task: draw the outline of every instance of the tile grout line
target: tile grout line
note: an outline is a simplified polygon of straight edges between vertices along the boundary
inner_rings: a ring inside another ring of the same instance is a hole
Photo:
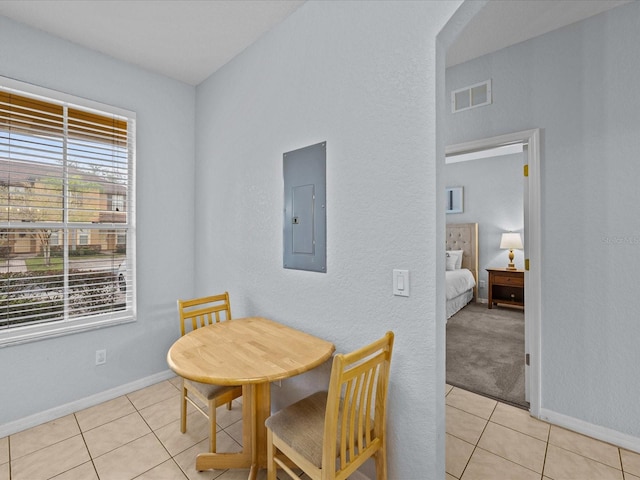
[[[549,443],[551,432],[551,427],[549,424],[549,429],[548,429],[545,447],[545,451],[543,459],[543,463],[542,470],[541,479],[544,479],[545,474],[547,457],[548,453],[550,442]]]
[[[542,480],[544,476],[544,469],[546,461],[546,454],[549,444],[548,439],[550,435],[550,428],[547,437],[547,441],[545,441],[545,454],[543,459],[542,468],[542,472],[537,472],[534,470],[513,460],[485,449],[476,445],[476,448],[474,450],[474,454],[477,448],[495,456],[534,473],[539,475]],[[524,435],[535,440],[543,441],[539,439],[527,434],[492,421],[490,418],[486,424],[492,423],[508,429],[520,434]],[[484,433],[484,429],[478,441],[479,444],[481,438]],[[495,413],[495,407],[494,410]]]
[[[99,475],[96,468],[93,457],[89,448],[83,431],[80,425],[79,421],[77,417],[77,412],[74,412],[73,415],[84,444],[91,463],[93,469],[98,479],[99,480]],[[78,466],[72,468],[76,468],[80,465],[76,465]]]
[[[100,476],[95,464],[95,460],[116,450],[124,446],[129,445],[133,442],[143,437],[136,438],[116,447],[111,450],[105,452],[100,455],[94,457],[91,452],[84,436],[85,431],[84,433],[81,428],[80,431],[95,472],[96,473],[96,477],[100,480]],[[85,432],[89,432],[124,418],[135,413],[139,415],[142,420],[146,423],[146,421],[139,411],[128,396],[128,393],[123,395],[132,406],[134,408],[134,412],[129,413],[113,419],[108,422],[104,423],[88,430]],[[149,428],[153,434],[153,430],[149,427]],[[76,415],[74,412],[74,416]],[[80,429],[79,423],[78,424]]]
[[[513,464],[537,474],[539,473],[512,460],[499,455],[478,446],[479,443],[486,430],[487,426],[491,423],[498,425],[536,440],[541,441],[541,440],[525,433],[500,424],[491,420],[496,410],[499,403],[503,403],[496,400],[490,399],[496,402],[488,419],[484,419],[484,418],[452,405],[448,405],[451,407],[487,421],[480,435],[466,464],[459,479],[462,480],[465,472],[476,450],[479,449]],[[546,458],[546,451],[549,445],[548,441],[550,433],[550,428],[547,434],[547,440],[545,443],[545,457],[543,460],[542,471],[540,475],[541,480],[544,476],[544,469]],[[445,397],[445,403],[446,401],[446,397],[457,387],[453,387]],[[448,434],[463,441],[466,441],[450,433]]]
[[[12,470],[11,451],[11,435],[9,435],[8,437],[7,435],[8,451],[8,460],[9,476],[9,480],[11,480],[12,476]]]
[[[177,463],[171,454],[156,434],[154,429],[149,424],[140,411],[129,397],[129,394],[121,395],[130,403],[134,410],[133,412],[111,420],[105,423],[88,430],[87,432],[103,426],[123,418],[135,412],[147,426],[151,432],[158,441],[162,447],[167,453],[169,457],[186,477],[188,477],[181,467]],[[104,453],[94,458],[89,449],[84,438],[84,432],[80,429],[86,447],[97,477],[100,480],[100,476],[96,469],[94,460],[114,451],[124,446],[129,445],[133,442],[138,440],[149,434],[149,433],[118,446],[114,449]],[[148,470],[137,475],[136,478],[139,476],[144,474],[161,464],[158,464]],[[143,409],[156,404],[146,405]],[[168,383],[175,387],[171,382]],[[155,403],[159,403],[163,400],[161,400]],[[76,418],[76,422],[78,422],[77,417]],[[78,426],[80,428],[79,423]]]
[[[555,447],[570,453],[581,457],[599,464],[612,469],[617,470],[624,473],[624,469],[621,462],[621,468],[619,469],[601,461],[596,459],[563,447],[559,445],[552,444],[549,441],[548,445],[553,445]],[[619,451],[620,447],[614,447]]]
[[[495,421],[489,420],[492,423],[501,427],[508,429],[512,431],[526,436],[532,439],[547,443],[548,444],[549,433],[547,433],[547,439],[545,440],[541,440],[540,438],[536,437],[535,436],[525,432],[523,432],[507,425],[503,425],[503,424]],[[550,427],[550,424],[546,424],[549,425]],[[550,433],[550,428],[549,431]]]
[[[169,456],[171,460],[177,467],[187,480],[189,477],[188,473],[181,467],[175,459],[175,456],[180,455],[193,446],[189,447],[184,450],[173,455],[168,450],[164,444],[161,440],[157,435],[155,430],[150,426],[138,408],[133,406],[140,415],[151,431],[155,437],[165,450]],[[182,395],[182,389],[178,387],[169,380],[167,380],[179,393],[179,395]],[[218,474],[210,480],[213,480],[222,475],[228,471],[228,469],[222,471],[219,476]],[[220,431],[224,432],[225,428],[224,430],[216,421],[216,426],[220,427]],[[157,467],[159,465],[156,465],[146,472],[143,472],[141,475]],[[193,414],[198,412],[192,412]],[[234,441],[233,437],[231,437]]]
[[[473,449],[471,454],[466,462],[464,467],[462,471],[458,480],[461,480],[474,454],[477,447],[477,443],[478,443],[487,424],[488,424],[488,420],[487,420],[482,432],[478,438],[478,439],[473,445]],[[478,418],[483,418],[471,413],[451,405],[447,405],[450,407],[472,415]],[[452,387],[449,391],[445,396],[445,406],[447,406],[446,401],[446,397],[448,397],[450,393],[454,391],[458,387]],[[445,432],[454,437],[464,442],[469,443],[465,440],[451,433]]]
[[[133,405],[137,413],[140,415],[142,419],[168,454],[170,458],[176,465],[186,478],[189,478],[188,474],[184,470],[176,461],[174,457],[179,454],[183,453],[187,450],[193,447],[189,447],[184,450],[173,455],[169,452],[164,444],[161,440],[157,435],[155,430],[150,426],[138,408]],[[239,446],[242,447],[231,434],[226,431],[226,428],[222,428],[219,424],[216,425],[220,428],[220,432],[223,432],[231,438],[231,440]],[[218,475],[217,475],[211,479],[213,480],[225,474],[229,469],[225,469]],[[170,384],[176,388],[181,395],[181,390],[177,387],[169,380],[167,380]],[[238,422],[234,422],[226,427],[228,428]],[[150,469],[151,470],[157,467],[157,465]],[[139,475],[145,474],[144,472]],[[198,412],[192,412],[193,414]],[[147,408],[147,406],[143,408]]]
[[[493,409],[482,430],[482,431],[474,445],[474,447],[472,452],[462,471],[460,478],[460,480],[462,480],[464,475],[473,456],[478,448],[478,444],[488,425],[497,405],[498,404],[495,405]],[[465,413],[469,413],[471,412],[467,412]],[[482,417],[477,417],[480,418]]]
[[[155,431],[148,422],[137,407],[131,402],[135,409],[138,414],[165,451],[168,454],[169,458],[177,467],[183,474],[186,478],[189,478],[187,474],[182,468],[175,460],[173,455],[169,452],[167,448],[158,436]],[[152,467],[146,471],[141,473],[133,478],[137,478],[149,472],[160,465],[165,462],[159,464]],[[170,381],[169,383],[176,387]],[[146,407],[145,408],[149,407],[150,405]],[[98,478],[100,480],[99,475]]]
[[[621,469],[623,473],[623,480],[625,477],[625,473],[624,466],[622,458],[622,453],[620,447],[618,447],[618,454],[620,462]]]

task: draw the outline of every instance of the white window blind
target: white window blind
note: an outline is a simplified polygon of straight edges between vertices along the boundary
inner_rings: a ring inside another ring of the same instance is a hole
[[[0,77],[0,346],[13,343],[131,320],[135,318],[134,258],[135,213],[134,202],[135,116],[129,112],[16,82]],[[118,208],[113,208],[114,197]]]

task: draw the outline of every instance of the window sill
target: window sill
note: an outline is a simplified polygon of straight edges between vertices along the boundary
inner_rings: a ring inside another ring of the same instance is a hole
[[[116,314],[104,315],[79,319],[24,326],[0,329],[0,348],[22,344],[67,335],[134,322],[136,321],[136,316],[130,309]]]

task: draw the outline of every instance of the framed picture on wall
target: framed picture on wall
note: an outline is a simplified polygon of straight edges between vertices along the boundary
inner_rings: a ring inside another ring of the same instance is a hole
[[[446,187],[446,213],[448,214],[463,213],[463,187]]]

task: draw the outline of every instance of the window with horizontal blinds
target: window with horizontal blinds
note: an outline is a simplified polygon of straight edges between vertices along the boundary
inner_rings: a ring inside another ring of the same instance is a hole
[[[135,207],[134,203],[135,115],[116,108],[23,84],[0,77],[0,345],[133,320],[135,299],[134,260]]]

